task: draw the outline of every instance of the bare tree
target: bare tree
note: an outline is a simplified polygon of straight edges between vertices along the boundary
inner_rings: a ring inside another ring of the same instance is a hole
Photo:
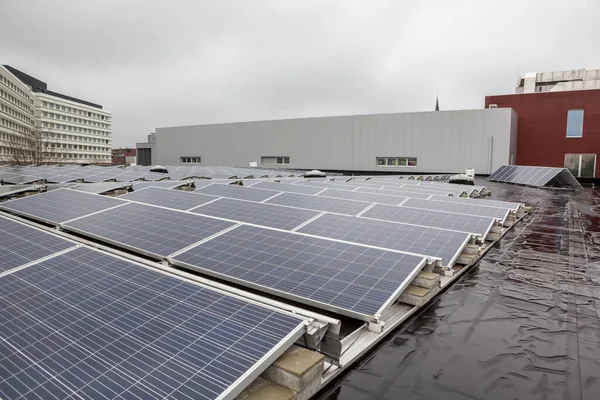
[[[8,146],[10,150],[9,158],[11,163],[18,165],[33,165],[37,166],[47,164],[54,164],[64,162],[64,154],[71,151],[65,148],[61,148],[61,144],[55,139],[55,134],[51,131],[44,131],[33,127],[29,133],[17,132],[13,134]]]

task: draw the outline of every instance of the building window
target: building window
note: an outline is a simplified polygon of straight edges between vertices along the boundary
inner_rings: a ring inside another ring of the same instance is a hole
[[[567,125],[566,136],[569,138],[582,138],[582,132],[584,116],[584,110],[568,110],[567,121]]]
[[[586,178],[595,178],[596,160],[596,154],[570,154],[565,154],[564,167],[568,169],[575,177]]]
[[[195,156],[197,157],[180,157],[180,163],[185,164],[197,164],[201,163],[201,157],[199,156]]]
[[[269,165],[270,164],[289,165],[290,163],[290,157],[288,156],[262,156],[261,159],[261,164]]]
[[[413,157],[376,157],[376,165],[381,167],[382,166],[392,166],[390,167],[407,166],[412,167],[417,166],[417,158]]]

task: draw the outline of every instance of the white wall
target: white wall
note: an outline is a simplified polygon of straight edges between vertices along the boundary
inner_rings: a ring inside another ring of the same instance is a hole
[[[514,111],[510,109],[483,109],[476,110],[405,113],[279,120],[163,128],[156,130],[156,157],[153,164],[170,165],[180,164],[180,156],[202,156],[202,165],[245,166],[254,160],[260,164],[261,156],[290,156],[290,168],[336,170],[418,172],[463,172],[467,168],[475,168],[476,173],[486,174],[509,162],[511,139],[517,132],[511,133],[517,127],[513,122]],[[377,167],[375,157],[418,157],[418,167]]]

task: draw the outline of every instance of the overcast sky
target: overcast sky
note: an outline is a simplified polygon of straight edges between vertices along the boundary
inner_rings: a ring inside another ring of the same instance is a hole
[[[492,1],[426,0],[414,1],[254,1],[58,0],[46,1],[2,0],[0,10],[0,60],[48,83],[49,89],[99,103],[113,113],[113,146],[132,146],[158,127],[279,118],[433,110],[437,91],[442,109],[482,108],[485,95],[512,93],[518,77],[527,72],[600,67],[600,0]]]

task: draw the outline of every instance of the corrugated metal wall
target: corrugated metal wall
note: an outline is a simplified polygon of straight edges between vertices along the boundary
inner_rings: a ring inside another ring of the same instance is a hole
[[[261,157],[274,156],[290,156],[289,168],[338,170],[424,172],[462,172],[466,168],[475,168],[477,173],[490,173],[501,165],[509,162],[512,122],[511,109],[485,109],[476,110],[405,113],[297,119],[161,128],[156,131],[156,164],[169,165],[178,165],[182,156],[202,156],[202,165],[248,166],[251,161],[260,163]],[[377,167],[376,157],[418,157],[417,167]]]

